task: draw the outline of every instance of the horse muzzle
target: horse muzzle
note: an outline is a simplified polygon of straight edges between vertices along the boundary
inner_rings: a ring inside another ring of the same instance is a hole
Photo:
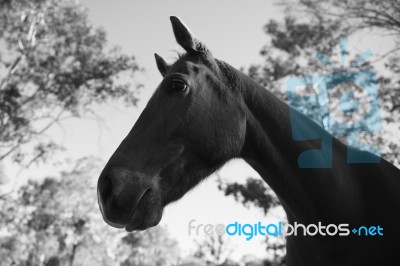
[[[158,223],[161,218],[159,213],[152,214],[151,210],[151,206],[158,202],[153,198],[157,198],[155,193],[156,187],[152,178],[140,173],[131,171],[120,167],[116,167],[105,170],[99,177],[97,190],[99,206],[105,222],[110,225],[117,228],[126,228],[127,231],[132,231],[138,229],[145,229],[151,226],[156,222]]]

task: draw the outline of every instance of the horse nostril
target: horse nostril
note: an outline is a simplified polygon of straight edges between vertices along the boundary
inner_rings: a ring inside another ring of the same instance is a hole
[[[106,173],[101,177],[99,185],[99,193],[102,201],[105,205],[110,203],[111,200],[116,198],[120,198],[121,194],[122,195],[126,193],[122,193],[126,186],[127,182],[127,181],[123,172],[114,170],[107,173]]]
[[[106,175],[106,179],[108,179],[111,184],[110,183],[111,190],[111,194],[116,197],[120,197],[119,196],[124,193],[121,193],[132,180],[130,180],[129,176],[127,171],[126,171],[118,169],[112,171]]]
[[[111,168],[100,176],[98,184],[98,192],[100,209],[106,222],[113,226],[119,227],[124,226],[128,223],[136,209],[141,199],[146,192],[150,191],[151,183],[146,180],[144,180],[142,175],[122,168]]]
[[[138,179],[133,177],[132,173],[125,169],[115,168],[107,172],[101,177],[101,181],[99,183],[99,195],[100,195],[102,204],[106,207],[106,211],[114,211],[118,212],[123,211],[127,211],[130,209],[132,202],[136,195],[136,190],[142,190],[141,183]]]

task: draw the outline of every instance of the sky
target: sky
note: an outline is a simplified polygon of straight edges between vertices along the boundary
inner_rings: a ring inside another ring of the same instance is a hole
[[[80,0],[82,4],[88,8],[90,21],[95,25],[103,27],[107,31],[109,45],[119,45],[124,53],[134,55],[140,67],[144,68],[143,72],[136,76],[136,81],[145,85],[140,94],[140,100],[137,107],[127,107],[121,104],[103,105],[95,110],[100,121],[84,119],[67,121],[63,128],[55,128],[49,133],[68,149],[63,155],[71,160],[85,156],[96,156],[106,162],[122,140],[128,133],[162,78],[155,65],[154,54],[156,52],[171,62],[175,60],[177,51],[182,51],[175,41],[169,19],[171,15],[178,16],[212,52],[214,56],[227,62],[236,68],[262,62],[259,52],[269,39],[263,32],[263,26],[271,19],[282,20],[284,11],[281,6],[274,5],[274,1],[261,0],[243,1],[234,0],[204,1],[180,0],[158,1],[153,0],[143,1],[122,0],[118,1],[92,0]],[[166,207],[161,224],[168,227],[172,237],[178,239],[183,253],[194,250],[194,240],[199,238],[188,235],[188,223],[195,218],[195,224],[206,223],[216,224],[221,223],[227,224],[236,221],[244,223],[254,223],[260,221],[273,222],[284,219],[283,211],[277,211],[266,217],[259,211],[253,208],[245,208],[230,197],[226,197],[217,188],[217,176],[213,175],[177,202]],[[217,173],[225,180],[244,182],[248,176],[259,177],[257,173],[241,160],[230,162]],[[232,256],[237,259],[246,253],[261,257],[266,253],[261,238],[246,242],[243,238],[233,238],[230,245],[238,250]],[[361,39],[353,43],[353,49],[360,51],[370,48],[378,54],[388,48],[377,36],[368,36],[369,42],[365,42]],[[58,171],[56,164],[51,167],[36,169],[38,173]]]

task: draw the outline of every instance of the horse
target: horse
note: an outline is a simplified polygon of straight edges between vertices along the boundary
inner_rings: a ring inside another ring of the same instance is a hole
[[[186,51],[171,65],[155,53],[157,67],[163,78],[159,85],[131,130],[115,151],[100,174],[97,191],[100,210],[106,223],[117,228],[123,228],[127,231],[144,230],[159,223],[165,206],[181,198],[186,193],[233,158],[242,158],[255,169],[276,194],[284,208],[289,223],[316,224],[348,224],[350,229],[357,226],[374,226],[382,229],[379,234],[337,236],[318,235],[312,236],[287,236],[287,265],[388,265],[394,263],[400,249],[396,239],[400,236],[400,170],[382,158],[376,163],[347,163],[346,156],[348,149],[359,156],[376,157],[370,153],[349,147],[331,135],[311,119],[297,111],[295,122],[300,129],[300,134],[332,137],[332,168],[299,168],[299,155],[305,151],[322,149],[321,138],[299,141],[293,139],[291,132],[290,107],[271,92],[258,84],[245,74],[213,56],[211,52],[178,17],[170,17],[176,41]],[[315,160],[325,160],[322,155]]]

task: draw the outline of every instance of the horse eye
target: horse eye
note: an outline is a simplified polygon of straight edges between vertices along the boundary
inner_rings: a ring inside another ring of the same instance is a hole
[[[187,87],[187,86],[183,81],[179,80],[173,80],[172,85],[172,89],[175,91],[184,91]]]

